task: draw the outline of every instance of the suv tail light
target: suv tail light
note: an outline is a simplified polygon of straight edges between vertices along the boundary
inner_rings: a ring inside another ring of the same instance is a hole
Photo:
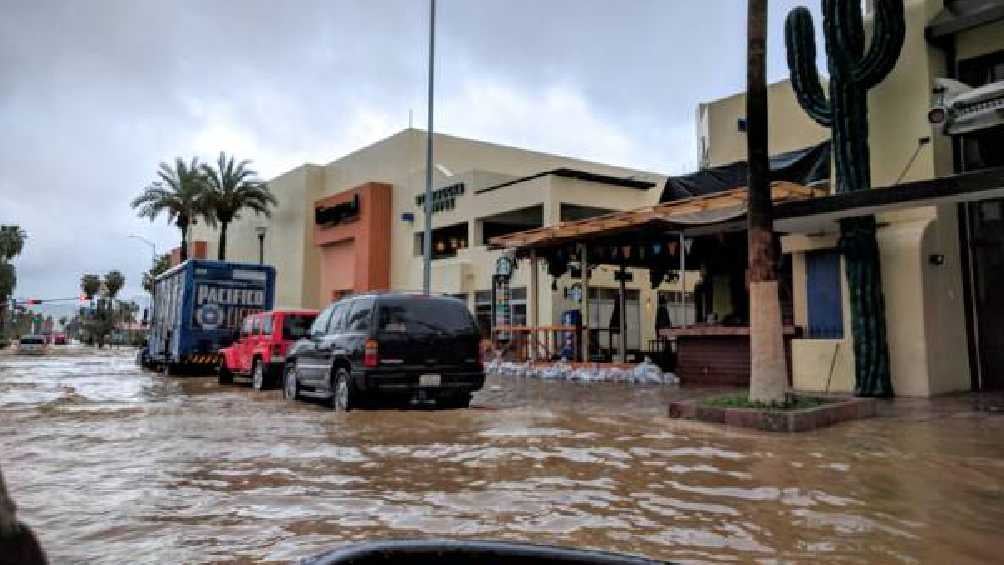
[[[365,343],[363,365],[369,368],[373,368],[379,366],[379,348],[377,340],[373,339],[368,339]]]

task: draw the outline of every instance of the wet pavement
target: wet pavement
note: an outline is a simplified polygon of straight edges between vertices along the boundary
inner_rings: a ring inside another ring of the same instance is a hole
[[[344,543],[375,538],[430,537],[510,539],[612,550],[686,562],[755,561],[946,563],[1000,562],[1004,536],[1004,404],[999,397],[962,396],[935,400],[902,400],[882,406],[883,417],[801,435],[771,435],[664,418],[668,400],[702,392],[673,387],[492,379],[470,410],[333,412],[318,404],[283,402],[278,391],[256,393],[240,386],[220,387],[212,377],[169,378],[136,369],[130,352],[74,351],[42,357],[0,356],[0,464],[23,519],[36,530],[53,563],[261,562],[295,560]]]

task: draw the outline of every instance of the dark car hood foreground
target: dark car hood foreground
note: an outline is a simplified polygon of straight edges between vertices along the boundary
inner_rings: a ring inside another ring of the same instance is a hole
[[[399,564],[466,565],[479,562],[485,565],[575,564],[588,565],[651,565],[665,562],[639,557],[587,550],[570,549],[551,546],[489,541],[417,540],[389,540],[346,546],[304,561],[304,565],[344,565]]]

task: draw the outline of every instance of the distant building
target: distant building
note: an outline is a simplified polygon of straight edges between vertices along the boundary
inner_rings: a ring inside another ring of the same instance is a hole
[[[345,294],[377,289],[418,290],[422,287],[423,196],[425,188],[426,132],[408,128],[323,166],[306,164],[269,181],[279,203],[270,220],[248,212],[228,230],[228,260],[258,261],[259,246],[255,228],[265,226],[264,261],[277,267],[277,303],[287,306],[317,308]],[[435,146],[432,290],[464,299],[487,331],[490,321],[493,276],[501,253],[486,246],[489,237],[656,203],[661,194],[664,175],[436,133]],[[629,286],[628,314],[631,350],[653,338],[657,305],[679,289],[675,282],[653,290],[641,277]],[[576,308],[572,279],[566,276],[554,285],[541,284],[539,325],[558,324],[564,311]],[[598,329],[608,327],[617,287],[612,271],[594,273],[592,319]],[[526,308],[529,271],[518,267],[510,286],[512,325],[528,323]],[[195,226],[192,240],[208,242],[208,257],[216,257],[216,234],[204,226]]]

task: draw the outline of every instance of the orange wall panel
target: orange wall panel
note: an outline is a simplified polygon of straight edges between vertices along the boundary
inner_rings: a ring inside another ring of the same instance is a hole
[[[380,183],[368,183],[315,202],[315,208],[327,207],[350,201],[358,195],[360,201],[358,216],[332,226],[314,226],[314,243],[321,248],[321,283],[320,296],[322,304],[328,303],[333,297],[349,292],[359,292],[388,289],[390,279],[390,249],[392,205],[392,185]],[[350,277],[352,282],[349,287],[343,289]]]

